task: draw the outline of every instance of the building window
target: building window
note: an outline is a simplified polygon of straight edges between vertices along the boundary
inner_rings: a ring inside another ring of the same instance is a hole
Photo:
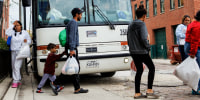
[[[141,1],[140,3],[142,6],[143,2],[143,1]]]
[[[146,7],[147,13],[147,17],[149,17],[149,0],[146,0]]]
[[[160,5],[161,9],[160,7],[161,13],[163,13],[165,12],[164,1],[165,0],[160,0]]]
[[[153,11],[154,15],[157,15],[157,0],[153,0]]]
[[[135,5],[135,19],[137,19],[136,15],[137,5],[136,3]]]
[[[178,7],[180,7],[184,6],[184,0],[178,0]]]
[[[170,0],[170,7],[171,11],[173,9],[175,9],[175,0]]]

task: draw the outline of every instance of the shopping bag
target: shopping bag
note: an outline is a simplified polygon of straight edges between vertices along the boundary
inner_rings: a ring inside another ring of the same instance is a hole
[[[68,58],[65,63],[62,69],[62,74],[67,75],[69,75],[78,74],[79,70],[79,65],[76,59],[72,56],[73,57],[68,57]]]
[[[198,87],[198,83],[200,78],[200,70],[196,60],[196,58],[193,58],[189,57],[185,59],[181,64],[177,66],[174,72],[174,75],[177,77],[190,87],[196,91],[197,91]]]
[[[17,59],[27,58],[30,57],[30,49],[28,43],[23,43],[21,48],[16,58]]]
[[[10,35],[7,39],[7,45],[10,46],[11,44],[12,35],[11,37]]]
[[[134,76],[137,70],[135,64],[133,60],[131,63],[131,68],[130,66],[131,71],[130,69],[131,73],[131,76]],[[143,62],[143,71],[146,67],[146,66]]]
[[[66,46],[67,38],[68,40],[67,35],[67,28],[63,29],[59,34],[59,41],[61,46],[64,47]]]

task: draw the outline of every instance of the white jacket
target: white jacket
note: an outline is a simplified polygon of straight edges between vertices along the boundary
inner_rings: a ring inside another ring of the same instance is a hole
[[[15,32],[13,29],[14,25],[11,26],[11,27],[6,30],[6,35],[8,36],[12,36],[11,43],[11,48],[10,46],[11,50],[12,51],[16,51],[20,50],[21,47],[23,42],[24,42],[24,39],[27,39],[27,43],[30,45],[31,44],[31,40],[30,36],[27,31],[23,30],[22,30],[20,35],[20,32]]]

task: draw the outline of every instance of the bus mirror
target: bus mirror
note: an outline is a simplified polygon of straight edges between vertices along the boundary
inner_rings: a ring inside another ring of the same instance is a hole
[[[85,9],[87,8],[83,7],[80,9],[83,10],[85,12],[87,10]]]
[[[31,5],[31,0],[22,0],[22,3],[23,7],[27,7]]]

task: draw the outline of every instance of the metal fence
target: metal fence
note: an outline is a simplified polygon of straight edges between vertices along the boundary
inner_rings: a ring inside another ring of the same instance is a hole
[[[9,74],[10,72],[10,76],[12,72],[11,65],[11,52],[8,50],[0,50],[0,83],[4,78],[5,80],[5,76],[6,78]]]

